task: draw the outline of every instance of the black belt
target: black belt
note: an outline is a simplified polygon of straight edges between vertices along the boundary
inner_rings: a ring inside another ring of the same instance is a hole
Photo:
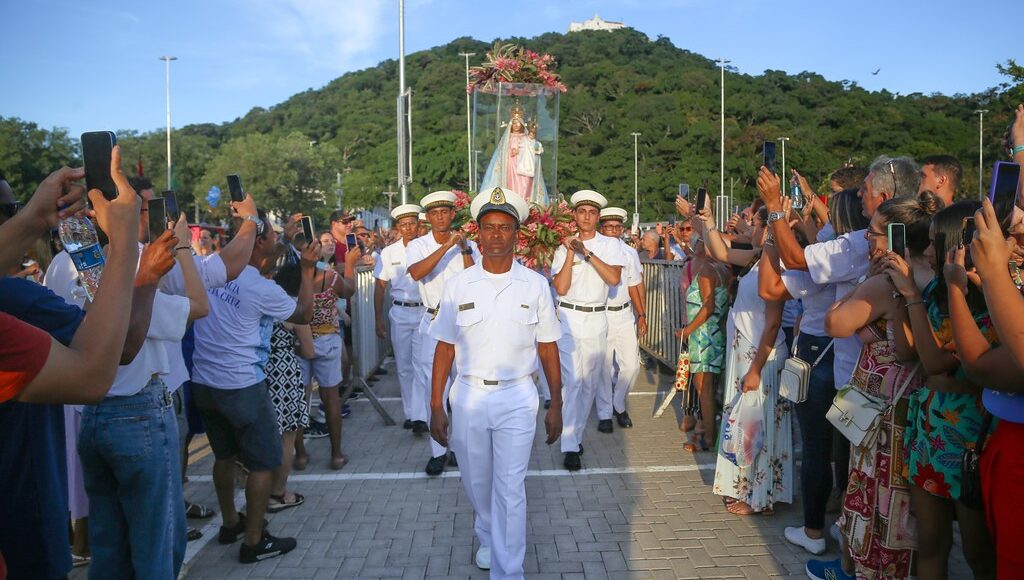
[[[420,307],[424,305],[420,302],[407,302],[396,300],[394,300],[392,304],[405,307]]]
[[[631,303],[626,303],[619,306],[608,306],[607,305],[606,310],[610,312],[615,312],[623,310],[631,306]]]
[[[595,306],[591,307],[587,306],[581,306],[565,302],[559,302],[559,306],[565,308],[582,312],[588,313],[597,312],[601,312],[606,310],[606,306]]]
[[[438,308],[427,308],[426,311],[428,314],[433,315],[437,313],[438,312]]]

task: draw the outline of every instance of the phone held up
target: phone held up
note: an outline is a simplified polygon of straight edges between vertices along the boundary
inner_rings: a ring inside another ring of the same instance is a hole
[[[227,181],[231,199],[234,202],[240,202],[244,200],[245,196],[240,178],[238,174],[227,175]]]
[[[699,187],[697,191],[696,202],[695,206],[698,211],[702,210],[706,208],[707,196],[707,189],[704,187]]]
[[[156,241],[168,228],[167,207],[165,198],[154,198],[147,201],[148,217],[149,243]]]
[[[689,192],[690,189],[689,184],[683,183],[679,183],[679,191],[678,195],[682,198],[688,200]]]
[[[892,223],[888,225],[888,250],[897,254],[902,258],[907,259],[906,250],[905,227],[904,223]]]
[[[767,168],[772,174],[776,173],[776,143],[773,141],[764,141],[763,146],[763,166]]]
[[[96,131],[81,134],[81,143],[84,161],[86,185],[87,190],[97,189],[109,200],[114,200],[117,196],[117,189],[110,172],[112,150],[117,141],[114,133],[109,131]]]
[[[311,243],[315,240],[314,235],[314,231],[313,224],[311,216],[303,216],[301,219],[302,230],[306,243]]]
[[[1001,224],[1007,223],[1012,214],[1015,206],[1020,207],[1022,200],[1017,200],[1017,191],[1021,168],[1019,164],[1009,162],[997,161],[994,165],[990,189],[988,196],[991,203]]]
[[[171,221],[177,221],[180,214],[180,211],[175,191],[171,190],[167,190],[162,193],[162,196],[166,203],[166,208],[167,214],[170,218]]]
[[[358,240],[357,236],[353,233],[346,234],[345,242],[348,250],[352,250],[358,246]]]

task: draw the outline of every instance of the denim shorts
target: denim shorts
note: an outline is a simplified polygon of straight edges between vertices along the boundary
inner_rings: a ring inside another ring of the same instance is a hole
[[[204,420],[210,445],[217,460],[225,460],[238,457],[250,471],[266,471],[275,469],[282,464],[282,441],[277,425],[277,417],[265,381],[240,389],[218,389],[196,383],[192,383],[192,394]]]

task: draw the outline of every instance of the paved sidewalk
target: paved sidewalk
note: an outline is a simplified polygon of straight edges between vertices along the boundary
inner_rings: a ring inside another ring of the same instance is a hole
[[[585,436],[584,470],[571,475],[562,468],[559,449],[545,445],[540,421],[527,481],[529,511],[525,569],[529,578],[804,578],[805,553],[784,541],[782,527],[801,523],[800,506],[778,506],[774,516],[739,517],[729,514],[711,491],[715,454],[683,452],[675,415],[669,412],[655,421],[651,416],[670,377],[644,371],[629,400],[635,427],[608,434],[597,433],[595,417]],[[327,439],[307,442],[313,457],[308,471],[294,473],[290,487],[306,496],[306,504],[268,517],[272,534],[297,536],[299,548],[286,556],[251,565],[238,564],[238,544],[223,547],[215,542],[219,515],[206,526],[203,539],[190,545],[183,576],[190,579],[277,578],[486,578],[473,564],[475,548],[471,509],[454,468],[440,478],[429,478],[422,472],[429,455],[427,440],[400,428],[401,408],[392,365],[374,388],[400,425],[386,428],[367,401],[354,401],[352,416],[344,423],[344,449],[352,460],[340,473],[327,470]],[[215,507],[216,503],[209,477],[212,459],[201,442],[194,447],[186,498]],[[967,570],[956,552],[950,577],[964,577]],[[836,557],[836,545],[830,540],[828,557]]]

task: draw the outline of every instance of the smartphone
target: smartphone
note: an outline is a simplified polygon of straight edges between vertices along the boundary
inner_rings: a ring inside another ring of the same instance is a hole
[[[935,260],[936,275],[941,279],[943,278],[944,266],[946,262],[947,252],[947,243],[945,233],[936,233],[933,243]]]
[[[962,246],[969,246],[973,241],[976,230],[974,217],[967,217],[965,220],[962,236]]]
[[[351,250],[358,246],[358,241],[357,237],[354,233],[350,233],[346,235],[345,241],[348,249]]]
[[[767,168],[771,173],[776,173],[776,143],[773,141],[764,141],[763,148],[763,166]]]
[[[895,253],[901,257],[906,258],[906,249],[905,226],[903,223],[892,223],[888,225],[888,250]]]
[[[239,202],[244,200],[245,196],[240,178],[237,174],[227,175],[227,181],[231,199],[234,202]]]
[[[149,241],[152,242],[159,238],[168,228],[168,224],[166,202],[165,198],[154,198],[147,201],[148,216]]]
[[[166,208],[167,214],[172,221],[176,221],[180,214],[180,210],[175,191],[171,190],[167,190],[162,193],[162,196],[166,203]]]
[[[705,209],[706,204],[707,192],[706,188],[702,187],[697,190],[696,202],[695,206],[698,211]]]
[[[684,199],[688,199],[689,191],[690,190],[689,185],[685,183],[681,183],[679,186],[679,191],[678,196]]]
[[[114,133],[109,131],[96,131],[81,134],[81,143],[84,161],[86,184],[87,190],[99,189],[107,200],[114,200],[117,196],[117,189],[110,172],[112,150],[117,141]]]
[[[311,216],[302,216],[301,221],[303,234],[307,243],[312,243],[314,240],[314,231],[313,224]]]
[[[988,197],[995,210],[1000,223],[1004,223],[1012,215],[1014,207],[1017,203],[1017,191],[1021,168],[1019,164],[1009,162],[997,161],[994,165],[990,189]]]

